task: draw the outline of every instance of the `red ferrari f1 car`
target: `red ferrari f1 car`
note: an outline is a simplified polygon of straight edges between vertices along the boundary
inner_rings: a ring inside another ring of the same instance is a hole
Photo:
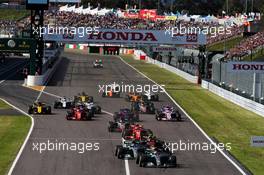
[[[75,107],[70,110],[72,111],[68,111],[66,117],[67,120],[91,120],[93,115],[94,114],[90,111],[84,108],[85,107],[77,106],[79,107]]]

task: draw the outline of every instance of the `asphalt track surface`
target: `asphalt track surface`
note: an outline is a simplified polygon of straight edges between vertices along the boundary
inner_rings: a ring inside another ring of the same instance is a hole
[[[125,161],[117,159],[114,155],[115,145],[120,144],[121,138],[120,133],[109,133],[107,130],[107,124],[112,118],[107,114],[101,114],[96,116],[93,121],[67,121],[65,118],[66,110],[57,110],[53,109],[53,114],[48,116],[40,115],[34,116],[35,122],[35,126],[28,142],[24,150],[13,171],[13,175],[80,175],[84,174],[105,175],[128,175],[125,166]],[[113,113],[124,107],[129,107],[129,103],[122,98],[102,98],[98,86],[115,82],[127,84],[152,84],[151,82],[122,62],[119,58],[111,56],[106,57],[100,56],[87,56],[67,53],[63,53],[64,58],[45,90],[47,92],[61,96],[71,97],[82,91],[94,96],[95,101],[106,111]],[[177,151],[176,154],[179,165],[177,168],[141,168],[136,165],[134,160],[128,160],[129,171],[131,175],[156,175],[160,174],[169,175],[180,174],[197,175],[218,175],[229,175],[240,174],[234,166],[229,162],[218,152],[214,154],[207,151]],[[186,143],[191,142],[209,142],[187,117],[184,116],[184,122],[160,122],[156,121],[153,115],[139,115],[143,125],[147,128],[153,130],[156,136],[167,141],[178,142],[181,140]],[[29,105],[38,98],[39,92],[20,86],[23,80],[8,80],[0,85],[0,96],[26,112]],[[99,143],[99,151],[87,151],[82,154],[72,151],[47,151],[40,153],[33,149],[33,143],[42,142],[47,142],[47,140],[58,142],[84,142]],[[160,93],[160,102],[154,103],[158,108],[164,104],[174,104],[164,93]],[[44,93],[40,97],[40,101],[44,101],[51,106],[56,98]],[[97,58],[103,59],[104,65],[104,69],[93,69],[92,62]]]

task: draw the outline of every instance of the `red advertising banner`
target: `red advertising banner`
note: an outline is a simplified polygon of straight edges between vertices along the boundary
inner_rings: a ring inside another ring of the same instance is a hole
[[[143,9],[139,11],[139,18],[144,19],[156,20],[157,12],[158,11],[154,10]]]

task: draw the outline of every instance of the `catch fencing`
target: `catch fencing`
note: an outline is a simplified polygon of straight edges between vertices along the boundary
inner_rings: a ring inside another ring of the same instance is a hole
[[[227,68],[227,64],[228,63],[224,62],[215,61],[214,63],[213,61],[212,76],[212,83],[221,87],[225,89],[233,92],[246,98],[254,100],[253,93],[254,85],[253,87],[254,81],[254,73],[234,72],[228,72]],[[264,104],[264,74],[261,74],[260,77],[260,96],[255,98],[255,101]]]

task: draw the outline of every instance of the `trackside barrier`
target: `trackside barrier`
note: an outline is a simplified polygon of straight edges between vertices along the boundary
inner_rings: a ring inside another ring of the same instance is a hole
[[[147,56],[146,56],[145,60],[149,63],[150,63],[154,64],[171,72],[176,74],[181,77],[189,81],[189,82],[197,84],[198,82],[198,76],[194,76],[183,71],[167,64],[153,59]],[[134,59],[138,60],[141,58],[137,56],[139,55],[138,54],[146,55],[143,51],[135,50],[134,55]]]
[[[26,85],[29,86],[42,86],[46,84],[52,76],[53,74],[56,70],[59,64],[62,59],[60,56],[58,59],[51,69],[49,69],[42,75],[38,76],[28,75],[26,82]]]
[[[249,99],[245,98],[234,93],[217,86],[211,83],[204,80],[202,80],[201,87],[210,91],[217,95],[242,107],[259,115],[263,117],[264,117],[264,105],[261,104],[253,101]],[[160,67],[170,71],[189,81],[189,82],[197,84],[198,80],[198,78],[197,76],[193,76],[185,72],[167,64],[153,59],[147,56],[146,57],[146,61],[149,63],[154,64]],[[138,60],[138,57],[137,59],[135,55],[134,58],[134,59]]]
[[[264,105],[261,104],[251,100],[238,95],[234,93],[217,86],[212,83],[202,80],[202,85],[201,85],[203,88],[208,90],[219,96],[220,96],[246,109],[264,117]]]
[[[138,60],[145,60],[146,59],[146,55],[143,51],[139,50],[135,50],[134,53],[134,58]]]

